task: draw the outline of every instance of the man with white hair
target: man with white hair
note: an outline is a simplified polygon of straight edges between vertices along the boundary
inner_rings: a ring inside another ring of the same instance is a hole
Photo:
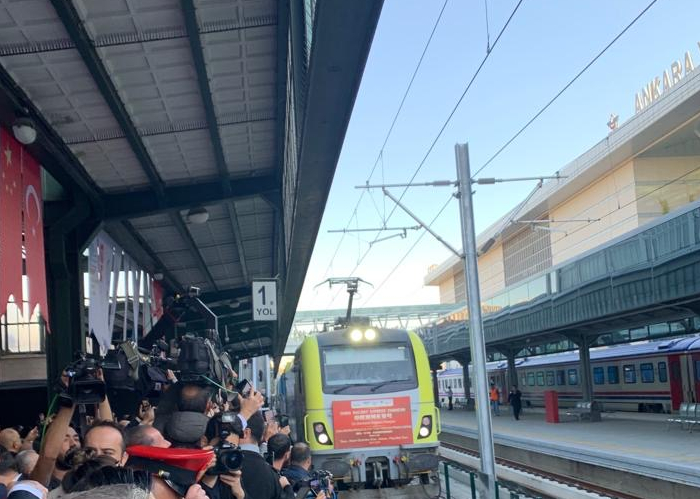
[[[33,450],[25,450],[18,453],[16,457],[17,466],[19,471],[23,476],[28,477],[31,473],[35,466],[39,458],[39,454]]]

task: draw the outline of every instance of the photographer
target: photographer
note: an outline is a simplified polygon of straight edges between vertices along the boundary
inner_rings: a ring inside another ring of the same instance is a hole
[[[310,479],[309,469],[311,468],[311,451],[309,446],[305,443],[300,443],[293,444],[290,455],[289,465],[282,469],[282,475],[288,478],[288,479],[292,485],[296,486],[297,482],[302,482]]]
[[[94,360],[83,357],[66,368],[57,384],[59,392],[56,397],[61,405],[52,422],[46,430],[42,443],[42,448],[36,464],[31,474],[32,479],[51,489],[58,487],[65,475],[71,468],[65,461],[66,454],[72,447],[80,447],[80,440],[78,434],[70,425],[76,406],[81,403],[95,403],[99,404],[97,411],[98,419],[103,415],[106,421],[111,421],[111,408],[105,394],[104,379],[103,373]],[[90,398],[85,398],[86,393]]]
[[[279,499],[285,497],[283,489],[289,485],[289,481],[283,477],[279,477],[272,467],[266,462],[260,452],[260,445],[266,424],[261,412],[257,412],[248,418],[248,425],[240,442],[240,446],[244,455],[241,469],[242,473],[242,486],[254,499]]]
[[[329,477],[323,472],[318,472],[314,477],[314,473],[309,471],[312,463],[310,447],[305,443],[297,443],[292,446],[289,461],[289,466],[282,469],[282,476],[286,477],[292,485],[298,499],[313,497],[317,499],[325,499],[333,494],[333,487]],[[326,484],[320,482],[327,482]]]
[[[65,455],[72,447],[80,447],[80,441],[77,434],[70,424],[74,411],[74,406],[62,406],[47,429],[42,443],[43,447],[30,478],[51,489],[58,487],[61,481],[70,468],[65,461]]]
[[[279,473],[289,460],[291,452],[292,443],[289,437],[281,433],[272,436],[268,441],[268,463]]]

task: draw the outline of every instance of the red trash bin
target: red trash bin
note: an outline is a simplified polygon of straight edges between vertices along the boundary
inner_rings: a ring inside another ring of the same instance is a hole
[[[559,423],[558,395],[556,391],[552,390],[544,391],[545,413],[545,421],[549,423]]]

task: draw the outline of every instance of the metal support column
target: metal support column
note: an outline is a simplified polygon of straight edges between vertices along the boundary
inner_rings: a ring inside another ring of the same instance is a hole
[[[265,359],[265,381],[266,393],[268,400],[268,405],[270,405],[272,396],[271,377],[270,356],[266,354]]]
[[[590,340],[585,335],[581,335],[580,340],[578,341],[580,356],[580,372],[582,395],[584,401],[588,402],[593,400],[593,389],[590,353]]]
[[[470,347],[476,380],[475,391],[477,403],[477,414],[481,468],[478,491],[480,499],[491,499],[497,494],[496,485],[495,460],[487,378],[485,344],[481,312],[475,232],[472,199],[472,185],[467,144],[456,144],[455,149],[457,171],[459,186],[461,227],[464,256],[466,291],[469,315]]]
[[[75,358],[75,352],[85,351],[85,343],[83,273],[80,263],[84,246],[91,239],[93,231],[98,227],[98,222],[86,220],[86,214],[90,210],[78,201],[75,206],[61,217],[47,232],[47,293],[51,324],[51,332],[46,338],[47,381],[51,394],[55,382],[65,366]]]
[[[473,401],[471,397],[471,383],[469,371],[469,367],[470,357],[467,355],[463,355],[456,359],[462,367],[463,380],[463,384],[465,395],[465,406],[467,410],[474,410],[474,405]]]
[[[439,408],[441,406],[441,402],[439,398],[439,390],[437,372],[441,365],[431,363],[430,366],[432,381],[433,392],[435,403]]]
[[[515,361],[516,351],[510,350],[507,355],[507,361],[508,377],[509,385],[508,389],[514,387],[518,387],[519,384]]]

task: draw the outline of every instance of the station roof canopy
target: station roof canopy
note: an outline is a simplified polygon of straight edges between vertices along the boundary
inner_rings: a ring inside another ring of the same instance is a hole
[[[77,207],[95,227],[103,227],[146,271],[163,274],[165,285],[175,292],[194,286],[201,288],[203,300],[214,309],[240,342],[259,346],[259,353],[281,354],[291,324],[382,4],[376,0],[119,0],[0,0],[0,122],[9,127],[18,116],[25,115],[35,122],[39,138],[29,148],[50,174],[45,191],[47,220]],[[259,327],[250,321],[250,282],[259,278],[277,278],[280,300],[279,321]],[[189,210],[207,210],[208,221],[196,224]]]

